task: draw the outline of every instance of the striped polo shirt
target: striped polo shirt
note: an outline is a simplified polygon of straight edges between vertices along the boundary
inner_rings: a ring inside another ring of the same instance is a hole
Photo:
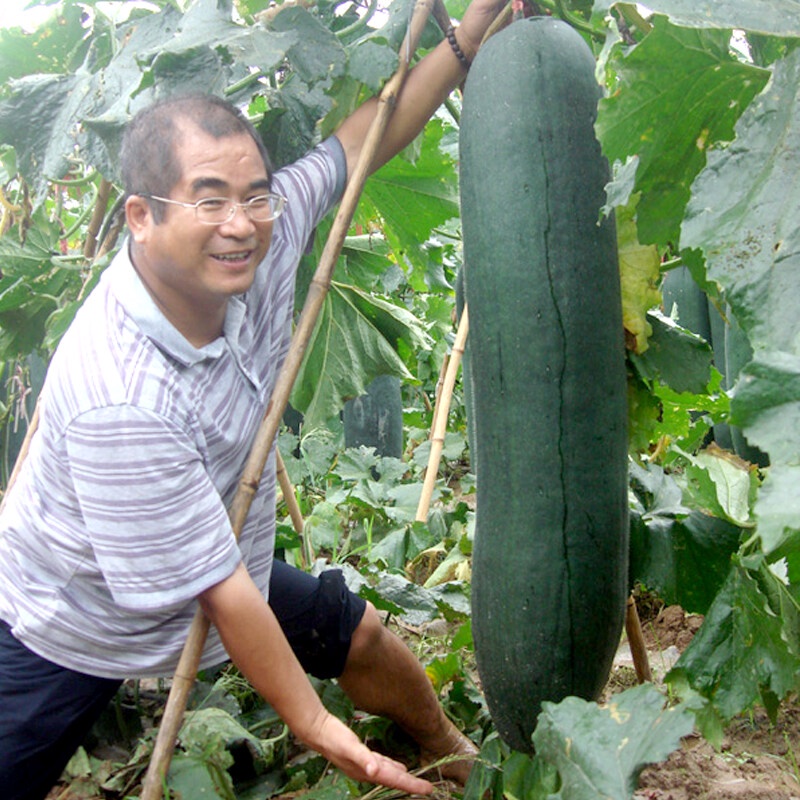
[[[135,273],[124,245],[80,310],[52,359],[40,400],[40,424],[16,484],[9,493],[0,522],[0,616],[29,649],[58,664],[84,673],[113,678],[167,675],[173,673],[201,592],[229,576],[242,559],[266,597],[273,554],[275,519],[275,465],[271,456],[238,543],[233,535],[227,511],[289,345],[297,264],[315,226],[339,196],[345,180],[344,154],[337,139],[327,140],[300,161],[275,173],[273,189],[289,198],[286,211],[275,223],[270,249],[248,293],[230,299],[222,338],[196,349],[165,319]],[[212,628],[201,665],[217,664],[227,657],[216,633]]]

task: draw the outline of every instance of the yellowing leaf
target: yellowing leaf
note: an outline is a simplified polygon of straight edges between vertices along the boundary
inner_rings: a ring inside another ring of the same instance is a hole
[[[630,205],[616,209],[616,218],[622,295],[623,325],[625,330],[626,346],[635,353],[642,353],[648,348],[647,340],[653,331],[647,320],[647,311],[661,303],[661,294],[658,288],[660,277],[660,258],[657,248],[652,245],[642,245],[638,240],[636,223],[634,218],[635,200]]]

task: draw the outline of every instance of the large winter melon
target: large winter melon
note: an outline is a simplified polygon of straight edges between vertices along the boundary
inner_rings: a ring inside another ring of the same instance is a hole
[[[559,701],[569,694],[594,699],[605,685],[621,633],[628,583],[626,383],[619,277],[613,220],[599,218],[609,174],[593,130],[599,90],[594,78],[594,58],[581,37],[566,24],[546,17],[517,21],[490,39],[479,52],[466,82],[460,136],[462,214],[477,457],[477,508],[472,587],[473,629],[479,673],[492,717],[502,738],[514,749],[528,751],[542,701]]]

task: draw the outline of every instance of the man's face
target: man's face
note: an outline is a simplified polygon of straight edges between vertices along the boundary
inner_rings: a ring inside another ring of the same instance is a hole
[[[209,225],[199,222],[192,208],[163,204],[164,217],[159,224],[154,221],[151,208],[140,204],[139,223],[131,226],[134,243],[134,264],[151,294],[168,319],[192,341],[196,336],[189,331],[194,325],[223,320],[228,298],[245,291],[251,286],[256,268],[268,251],[274,222],[253,222],[240,207],[232,219],[221,225]],[[245,202],[268,191],[268,176],[257,146],[248,135],[239,135],[216,139],[189,122],[181,122],[180,142],[176,156],[181,167],[181,178],[169,193],[169,199],[190,203],[209,197],[225,197],[237,202]]]

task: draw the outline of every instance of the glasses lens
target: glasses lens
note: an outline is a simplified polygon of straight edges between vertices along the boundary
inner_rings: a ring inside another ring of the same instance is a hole
[[[269,221],[275,218],[281,214],[284,206],[285,201],[283,197],[271,194],[256,197],[247,202],[247,210],[251,219],[257,221]]]
[[[207,198],[198,202],[195,206],[197,220],[205,224],[221,224],[227,222],[231,217],[234,204],[229,200],[225,198]]]

